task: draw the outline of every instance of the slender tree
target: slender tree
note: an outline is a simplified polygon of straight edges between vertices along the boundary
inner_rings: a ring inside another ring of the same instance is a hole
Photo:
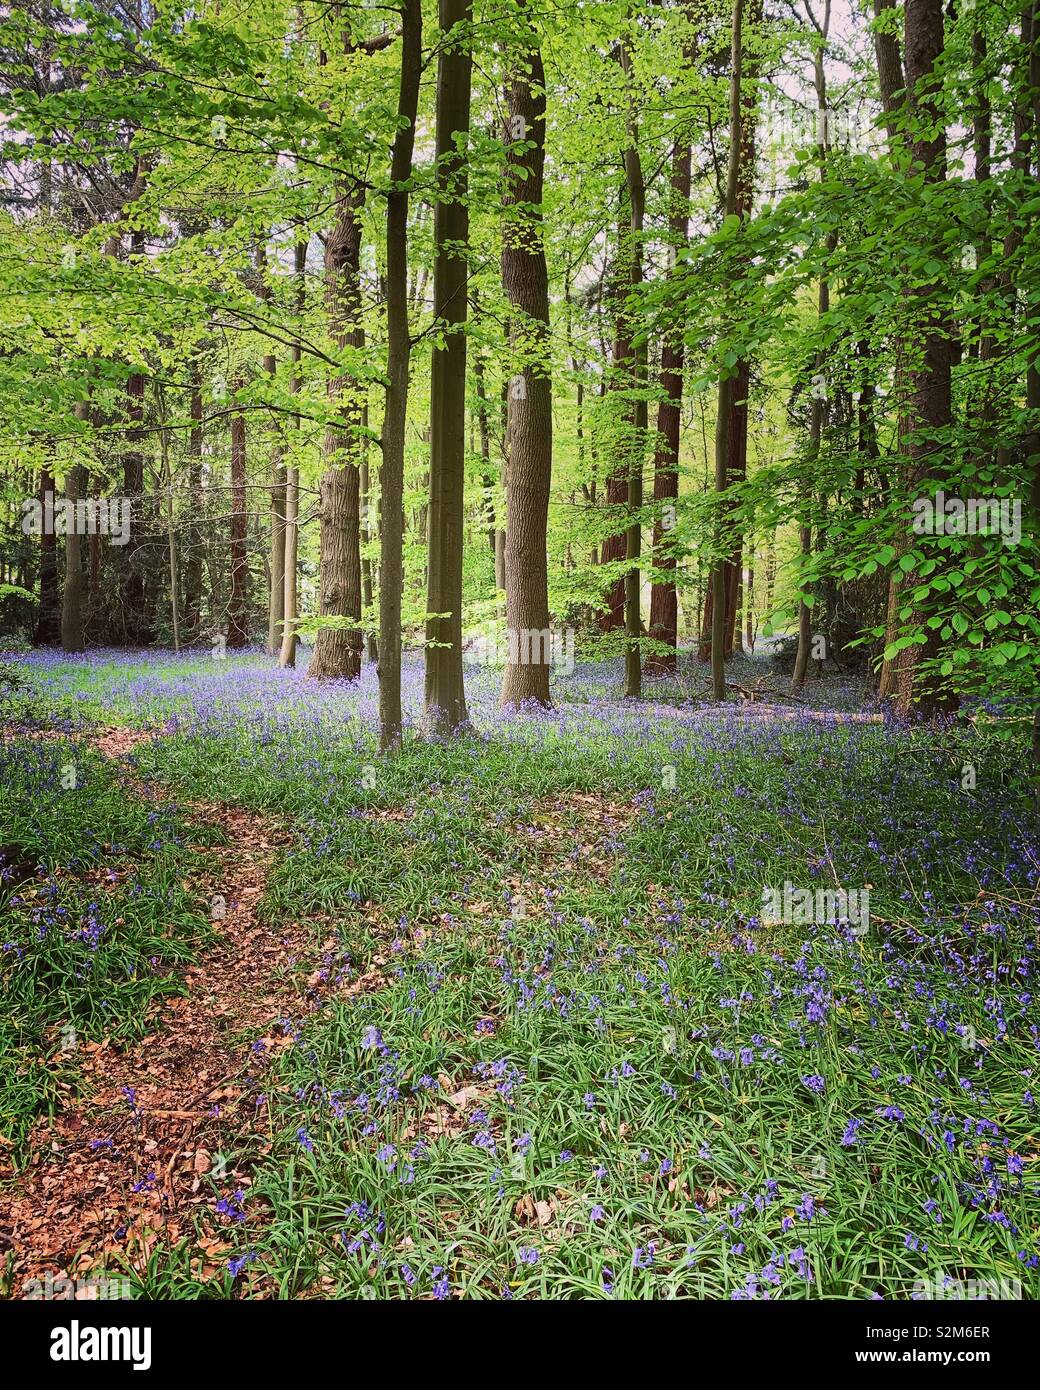
[[[57,552],[57,539],[53,531],[45,528],[41,532],[40,569],[40,595],[38,613],[34,631],[34,644],[38,646],[54,645],[61,639],[61,606]],[[49,498],[52,508],[55,495],[55,481],[50,471],[45,467],[41,472],[39,498],[41,511],[46,508]]]
[[[829,149],[825,60],[831,13],[830,0],[825,0],[822,21],[817,21],[811,7],[811,0],[805,0],[806,9],[820,35],[814,54],[814,84],[817,100],[818,137],[817,156],[821,179],[826,178]],[[807,457],[807,471],[814,469],[818,461],[827,411],[827,396],[824,382],[820,381],[825,363],[824,353],[821,348],[815,355],[813,388],[811,394],[809,441]],[[796,692],[802,690],[806,678],[812,642],[810,607],[804,598],[800,598],[798,612],[798,641],[791,688]],[[803,564],[810,559],[812,550],[812,535],[810,514],[811,480],[807,480],[802,492],[799,526],[799,549]],[[818,286],[818,315],[822,321],[830,310],[830,288],[827,276],[822,276]],[[826,239],[827,253],[833,253],[836,245],[836,236],[831,231]]]
[[[409,194],[422,63],[422,0],[402,0],[401,51],[397,126],[392,150],[386,226],[387,380],[382,434],[380,567],[379,676],[380,740],[386,753],[400,746],[402,735],[401,673],[404,505],[403,501],[405,438],[411,350],[408,301],[408,224]]]
[[[438,61],[436,96],[437,201],[434,218],[434,311],[443,333],[432,354],[429,495],[429,542],[425,668],[425,699],[427,726],[434,734],[447,734],[468,723],[463,676],[462,647],[462,574],[464,511],[466,336],[469,221],[465,146],[469,130],[472,68],[470,0],[440,0],[439,17],[443,38]]]
[[[238,649],[248,646],[249,636],[248,605],[248,571],[247,538],[248,533],[246,459],[247,442],[245,415],[237,409],[231,415],[231,525],[230,564],[230,593],[226,642],[227,648]],[[242,383],[238,380],[235,384],[236,395],[241,389]]]
[[[731,57],[729,150],[724,217],[737,216],[740,179],[741,129],[742,123],[741,86],[743,55],[743,0],[734,0],[731,36]],[[712,613],[711,638],[711,673],[713,698],[717,701],[725,700],[726,571],[721,552],[715,560],[711,579]],[[720,500],[728,487],[730,436],[736,379],[723,363],[720,367],[715,435],[715,494]],[[720,552],[724,531],[720,502],[717,536]]]
[[[678,606],[675,580],[676,556],[671,534],[675,522],[674,509],[679,490],[680,423],[685,351],[682,330],[668,332],[661,346],[660,385],[662,394],[657,417],[657,444],[654,463],[654,489],[655,519],[653,535],[653,558],[654,578],[651,590],[649,637],[671,650],[665,652],[653,651],[647,657],[646,670],[661,673],[674,672],[676,665]],[[672,268],[688,236],[691,149],[687,140],[677,139],[673,144],[670,188],[669,241]]]
[[[285,668],[295,667],[297,638],[295,626],[297,615],[298,527],[299,469],[291,465],[286,468],[285,501],[285,564],[283,578],[283,623],[279,654],[279,666]]]
[[[84,650],[83,586],[81,538],[75,515],[76,502],[86,493],[86,470],[80,463],[69,468],[66,478],[66,497],[69,505],[66,511],[65,542],[65,570],[61,617],[61,646],[66,653],[78,653]],[[86,420],[88,412],[85,404],[77,403],[75,413],[78,420]]]
[[[189,642],[200,626],[203,584],[203,534],[200,522],[203,503],[202,483],[203,411],[203,400],[198,360],[194,357],[190,370],[190,427],[188,435],[188,467],[189,517],[187,527],[188,552],[185,567],[183,616],[185,632]]]

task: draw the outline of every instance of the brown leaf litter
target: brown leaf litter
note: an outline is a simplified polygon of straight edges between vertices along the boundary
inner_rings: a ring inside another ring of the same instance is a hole
[[[52,1118],[41,1117],[30,1134],[28,1167],[17,1176],[7,1171],[0,1196],[0,1258],[12,1260],[12,1292],[18,1297],[28,1279],[48,1274],[76,1277],[126,1267],[142,1270],[156,1244],[189,1241],[195,1274],[205,1278],[218,1270],[229,1249],[228,1234],[213,1215],[214,1189],[228,1195],[250,1183],[244,1166],[262,1145],[266,1105],[259,1086],[268,1057],[290,1041],[277,1020],[299,1010],[306,987],[298,965],[312,962],[318,946],[311,926],[297,922],[269,925],[257,915],[271,861],[290,841],[282,830],[240,808],[187,802],[198,822],[224,830],[229,844],[205,848],[218,867],[202,887],[216,904],[220,940],[185,972],[186,994],[164,1001],[146,1037],[124,1048],[109,1040],[79,1046],[83,1093]],[[88,740],[105,757],[120,758],[156,733],[108,728]],[[127,791],[154,799],[170,795],[126,775]]]

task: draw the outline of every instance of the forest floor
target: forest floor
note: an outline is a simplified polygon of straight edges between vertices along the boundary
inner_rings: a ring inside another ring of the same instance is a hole
[[[983,721],[915,731],[877,716],[854,679],[813,680],[797,708],[762,660],[733,663],[739,704],[708,706],[702,669],[692,662],[677,681],[648,682],[644,705],[621,701],[614,667],[583,668],[555,682],[556,709],[545,714],[498,713],[496,673],[474,668],[467,681],[474,732],[450,744],[411,739],[393,761],[378,758],[374,673],[355,686],[315,685],[261,657],[99,652],[78,659],[26,656],[2,714],[0,1074],[0,1290],[19,1297],[29,1277],[118,1275],[143,1297],[903,1297],[988,1279],[1039,1294],[1040,1158],[1034,1084],[1040,1033],[1034,981],[1040,913],[1040,833],[1020,745]],[[763,889],[869,891],[869,923],[773,921],[763,912]],[[418,719],[421,671],[408,664],[407,708]]]

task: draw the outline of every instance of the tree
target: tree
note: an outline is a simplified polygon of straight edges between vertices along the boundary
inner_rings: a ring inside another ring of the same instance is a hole
[[[61,618],[61,642],[64,652],[72,654],[85,650],[84,632],[82,556],[80,532],[75,514],[77,501],[84,496],[86,489],[86,470],[81,464],[70,466],[66,479],[65,546],[65,574]],[[84,421],[88,417],[86,404],[77,403],[75,410],[77,420]]]
[[[241,410],[235,409],[231,415],[231,459],[230,594],[226,640],[227,648],[236,649],[246,647],[249,641],[247,532],[246,427],[245,417]],[[236,395],[243,385],[239,381],[236,385]]]
[[[363,638],[361,626],[362,592],[361,584],[359,442],[362,408],[359,395],[347,371],[337,370],[328,381],[329,406],[339,415],[328,423],[325,438],[325,470],[321,478],[319,512],[320,540],[318,616],[334,620],[317,629],[308,675],[314,678],[356,679],[360,675]],[[360,272],[364,186],[347,178],[337,188],[335,223],[325,239],[326,302],[330,325],[337,348],[360,350],[364,345]]]
[[[743,0],[734,0],[731,41],[730,116],[729,134],[730,139],[724,214],[724,221],[737,218],[740,176],[741,134],[741,83],[743,52]],[[724,529],[720,510],[716,531],[719,553],[715,561],[711,579],[712,613],[711,636],[711,672],[713,697],[717,701],[724,701],[726,690],[724,645],[727,627],[726,614],[726,574],[722,551]],[[736,372],[723,362],[720,366],[715,434],[715,494],[720,504],[729,482],[730,437],[733,421],[732,413],[735,397]]]
[[[61,640],[61,610],[56,537],[53,530],[44,528],[41,533],[40,572],[39,576],[40,590],[38,613],[33,639],[35,646],[50,646]],[[45,467],[41,472],[39,494],[40,508],[46,509],[49,497],[52,506],[55,493],[55,481],[50,471]]]
[[[387,379],[382,432],[380,574],[379,678],[380,740],[384,753],[399,748],[402,736],[401,671],[404,506],[403,502],[405,447],[411,347],[408,306],[408,225],[409,193],[422,63],[422,0],[403,0],[397,130],[393,140],[386,222]]]
[[[671,650],[651,650],[646,662],[647,670],[659,673],[674,672],[676,665],[678,606],[675,580],[676,556],[671,534],[675,525],[675,504],[679,495],[679,456],[685,346],[681,327],[665,335],[661,350],[660,373],[661,398],[657,419],[658,442],[654,462],[654,487],[655,521],[653,535],[653,577],[648,637]],[[672,153],[669,240],[674,270],[675,258],[688,239],[691,148],[685,139],[675,139]]]
[[[928,286],[912,288],[909,293],[919,304],[915,320],[924,329],[920,353],[915,344],[906,346],[906,357],[912,361],[907,371],[907,462],[910,490],[916,490],[932,475],[936,452],[951,421],[951,324],[947,311],[929,295]],[[914,170],[922,173],[925,186],[944,183],[946,176],[946,134],[939,106],[942,79],[940,64],[943,51],[943,8],[940,0],[904,0],[904,43],[907,88],[912,120],[910,148]],[[937,628],[928,628],[923,643],[912,641],[901,650],[895,665],[897,706],[906,715],[917,702],[923,715],[934,713],[943,702],[937,687],[921,681],[917,670],[922,659],[937,654],[939,639]]]
[[[435,735],[449,734],[468,723],[462,663],[462,574],[464,507],[465,421],[468,215],[465,143],[469,132],[472,66],[469,0],[440,0],[439,20],[443,36],[438,62],[436,92],[437,201],[434,216],[434,311],[441,333],[432,353],[430,395],[429,543],[425,664],[425,699],[427,726]]]
[[[508,392],[507,452],[509,460],[505,554],[506,618],[509,646],[500,703],[519,706],[526,701],[549,705],[550,640],[546,534],[552,463],[552,414],[548,279],[542,228],[543,177],[545,153],[545,77],[537,38],[527,14],[525,0],[517,0],[521,37],[507,84],[507,149],[501,263],[503,288],[510,310],[510,343],[514,365]]]

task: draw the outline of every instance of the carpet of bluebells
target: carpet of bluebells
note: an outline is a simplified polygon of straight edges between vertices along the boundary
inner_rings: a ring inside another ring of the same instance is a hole
[[[262,1075],[272,1127],[248,1188],[212,1194],[236,1250],[222,1278],[200,1288],[182,1250],[159,1252],[141,1286],[149,1296],[487,1297],[908,1298],[992,1280],[1034,1298],[1040,1290],[1040,1015],[1035,998],[1040,897],[1040,834],[1023,746],[982,723],[927,729],[833,721],[751,719],[682,697],[703,679],[649,685],[645,704],[620,700],[616,670],[593,666],[556,683],[553,712],[498,712],[496,672],[474,670],[467,681],[473,732],[449,744],[419,739],[420,664],[406,668],[410,737],[397,759],[378,757],[374,672],[355,686],[313,683],[263,658],[96,653],[80,659],[24,658],[38,711],[70,737],[99,719],[163,729],[133,754],[138,772],[189,798],[230,800],[291,827],[295,845],[273,866],[263,910],[271,920],[312,920],[328,990],[319,1010],[283,1022],[290,1040]],[[199,947],[175,808],[160,817],[104,795],[105,769],[90,765],[91,813],[58,814],[54,777],[64,751],[27,737],[4,747],[4,786],[13,785],[16,829],[1,836],[29,846],[68,887],[5,926],[4,985],[26,1001],[17,1046],[73,1013],[93,1028],[104,996],[132,1014],[140,989],[159,987],[176,950]],[[763,922],[763,888],[869,889],[870,928]],[[136,886],[163,901],[163,950],[126,914]],[[862,692],[833,678],[813,684],[814,706],[853,709]],[[122,873],[119,896],[91,898],[86,863]],[[91,903],[98,941],[78,943]]]

